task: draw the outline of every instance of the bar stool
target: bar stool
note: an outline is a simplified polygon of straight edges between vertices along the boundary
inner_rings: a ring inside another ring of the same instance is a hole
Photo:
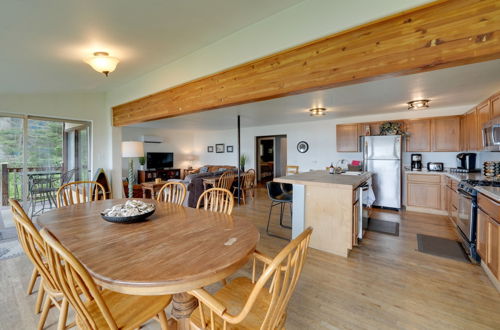
[[[283,184],[271,181],[266,183],[268,195],[272,202],[270,208],[266,230],[267,234],[270,236],[288,240],[290,239],[271,233],[269,230],[270,221],[272,213],[273,207],[280,205],[280,226],[284,228],[291,229],[291,226],[287,226],[283,224],[283,214],[287,203],[290,208],[290,214],[292,215],[293,189],[292,184]]]

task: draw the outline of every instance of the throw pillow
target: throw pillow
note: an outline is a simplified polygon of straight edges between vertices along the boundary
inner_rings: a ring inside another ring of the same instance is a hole
[[[203,167],[200,169],[200,173],[207,173],[208,171],[208,167]]]

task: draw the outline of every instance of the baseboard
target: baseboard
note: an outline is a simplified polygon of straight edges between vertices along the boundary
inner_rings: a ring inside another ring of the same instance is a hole
[[[500,291],[500,281],[496,279],[492,272],[491,271],[483,261],[481,261],[481,266],[487,275],[489,279],[492,283],[495,288],[496,288],[499,293]]]
[[[448,214],[449,213],[445,210],[441,210],[433,209],[418,207],[406,206],[406,211],[411,212],[427,213],[429,214],[442,215],[447,216]]]

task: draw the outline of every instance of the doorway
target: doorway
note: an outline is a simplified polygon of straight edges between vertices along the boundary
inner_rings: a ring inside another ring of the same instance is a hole
[[[264,136],[256,137],[256,158],[257,180],[258,183],[265,183],[272,180],[276,177],[284,176],[286,172],[287,156],[287,135],[273,135],[271,136]]]

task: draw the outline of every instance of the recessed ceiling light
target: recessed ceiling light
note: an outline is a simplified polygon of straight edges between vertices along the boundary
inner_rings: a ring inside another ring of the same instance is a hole
[[[326,108],[318,107],[316,108],[309,109],[310,115],[313,116],[322,116],[326,115]]]
[[[414,100],[407,103],[408,105],[408,110],[423,110],[429,108],[429,104],[430,100],[426,99],[421,99],[423,100]]]
[[[84,60],[89,65],[95,70],[108,76],[109,73],[113,72],[116,68],[117,64],[119,63],[119,59],[115,57],[109,56],[109,53],[105,52],[94,52],[92,57],[90,57]]]

